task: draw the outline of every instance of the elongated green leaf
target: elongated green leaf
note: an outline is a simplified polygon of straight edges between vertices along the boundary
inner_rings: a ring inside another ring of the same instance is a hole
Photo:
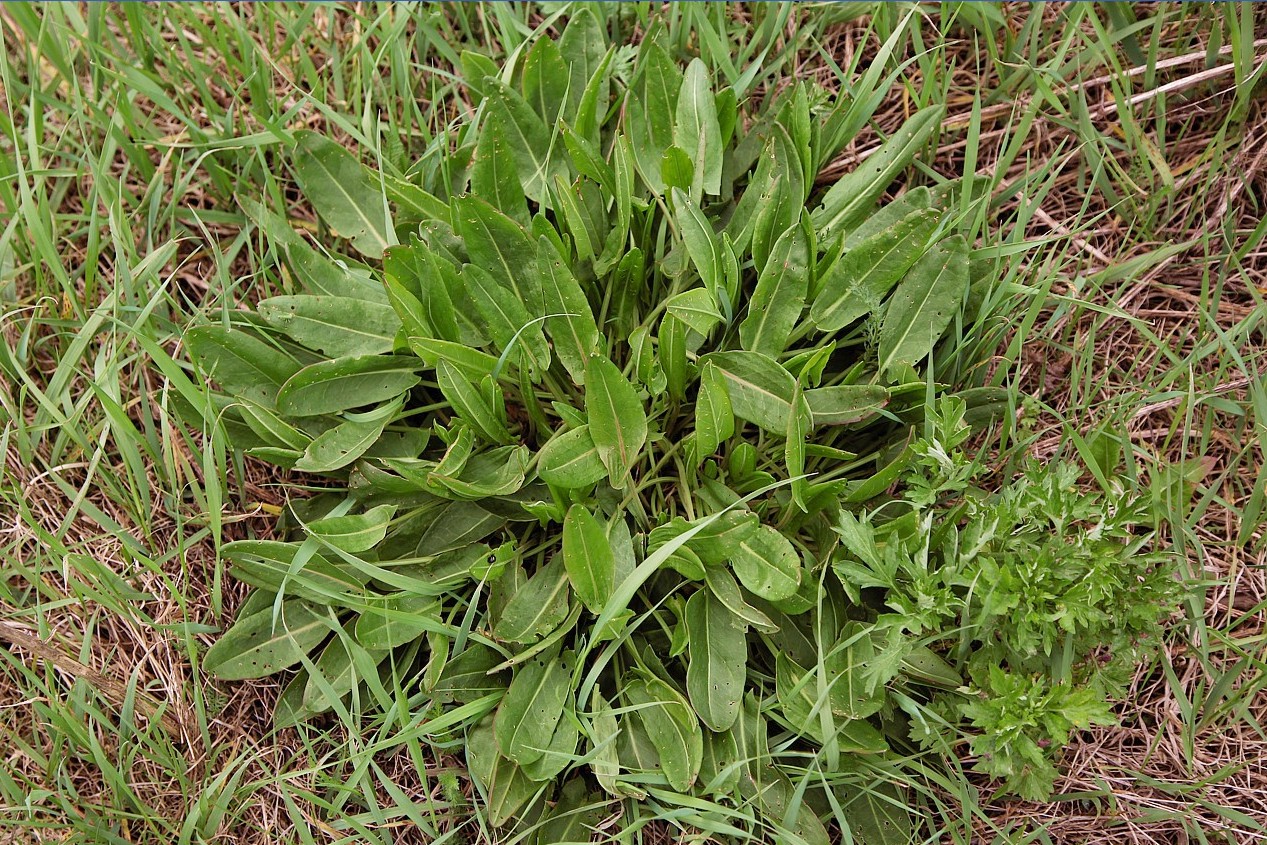
[[[276,618],[271,607],[240,619],[208,650],[203,660],[203,669],[225,680],[240,680],[265,677],[295,664],[331,632],[333,619],[328,610],[297,599],[284,601]]]
[[[486,116],[502,123],[506,130],[507,142],[515,157],[519,178],[527,196],[538,203],[548,203],[548,186],[556,172],[563,172],[558,159],[564,148],[561,142],[551,151],[551,129],[521,96],[499,79],[488,76],[484,81]]]
[[[382,414],[368,420],[346,420],[321,433],[306,446],[302,456],[294,463],[294,468],[301,471],[322,473],[334,471],[350,464],[366,453],[381,436],[385,427],[392,419],[390,415]],[[399,403],[393,403],[398,410]]]
[[[419,541],[417,551],[419,555],[437,555],[454,549],[463,548],[484,538],[505,524],[507,518],[489,512],[475,503],[466,501],[456,501],[448,504],[438,512]]]
[[[674,296],[666,301],[666,311],[699,335],[706,336],[724,319],[718,310],[716,297],[705,288],[693,288]]]
[[[695,713],[683,696],[657,677],[640,675],[627,680],[623,691],[629,706],[636,709],[637,714],[658,754],[661,768],[670,785],[679,792],[687,791],[696,780],[702,760],[703,746],[702,732]]]
[[[735,573],[746,588],[758,596],[769,601],[778,601],[794,595],[800,585],[801,575],[800,559],[790,541],[773,527],[762,525],[736,545],[732,561]]]
[[[419,361],[405,356],[358,356],[323,361],[307,366],[290,377],[277,395],[278,410],[284,414],[301,417],[335,413],[396,398],[419,383]]]
[[[771,633],[779,631],[778,625],[764,613],[747,603],[738,584],[728,570],[719,566],[708,566],[705,571],[706,584],[713,594],[735,617],[741,625],[749,625],[760,631]]]
[[[475,781],[482,789],[485,796],[488,821],[494,826],[501,826],[515,816],[539,790],[539,785],[530,780],[515,763],[499,754],[493,719],[487,719],[468,733],[466,748],[467,766]]]
[[[856,169],[838,181],[824,196],[821,206],[814,212],[813,222],[821,237],[848,230],[857,224],[871,205],[913,159],[939,125],[944,109],[941,105],[934,105],[917,112],[872,155]]]
[[[308,523],[307,530],[313,535],[335,547],[353,554],[367,551],[382,541],[396,509],[396,505],[379,505],[359,514],[353,514],[324,518]]]
[[[586,406],[590,435],[614,485],[623,485],[646,440],[648,432],[646,415],[634,388],[610,360],[601,356],[592,356],[586,364]]]
[[[471,263],[487,273],[501,286],[512,293],[531,319],[545,314],[541,287],[536,265],[536,245],[524,228],[480,198],[467,196],[454,201],[455,225],[469,254]]]
[[[610,794],[620,798],[631,793],[617,785],[617,779],[620,769],[620,761],[617,744],[620,728],[618,721],[609,704],[596,688],[592,694],[590,726],[588,733],[591,769],[600,786]]]
[[[295,134],[297,145],[295,169],[304,193],[320,215],[338,235],[348,238],[359,252],[371,258],[380,258],[386,248],[395,244],[396,240],[382,188],[352,154],[334,142],[309,131],[300,131]]]
[[[822,282],[821,291],[811,307],[811,318],[821,331],[835,331],[874,311],[888,292],[926,251],[928,240],[937,226],[938,216],[935,211],[925,209],[912,212],[889,228],[878,232],[849,251],[829,268]]]
[[[696,429],[695,434],[696,462],[700,463],[708,456],[716,452],[721,443],[733,436],[735,428],[734,416],[726,379],[714,363],[706,362],[701,368],[695,412]]]
[[[730,728],[738,716],[747,674],[747,642],[743,627],[737,618],[709,590],[698,590],[688,601],[686,607],[686,624],[689,637],[690,658],[687,664],[687,688],[691,703],[702,722],[713,731],[724,731]]]
[[[515,156],[508,140],[509,133],[504,124],[504,119],[500,113],[493,112],[481,127],[476,149],[471,166],[471,188],[474,194],[483,198],[520,225],[527,226],[529,222],[528,210]]]
[[[715,195],[720,193],[723,151],[715,100],[704,62],[697,58],[691,61],[685,73],[677,101],[673,136],[676,145],[687,151],[694,164],[696,175],[705,193]]]
[[[579,118],[585,110],[584,104],[587,99],[605,106],[608,102],[607,67],[610,61],[608,38],[602,24],[588,8],[581,7],[571,14],[559,41],[558,48],[568,72],[567,94],[571,112]],[[587,136],[598,128],[585,126],[583,133]],[[588,119],[594,121],[592,114]]]
[[[808,290],[810,266],[809,246],[802,226],[795,225],[786,230],[773,246],[769,258],[759,276],[757,285],[749,302],[749,315],[739,327],[740,339],[745,349],[777,357],[786,349],[792,331],[800,319]]]
[[[518,299],[515,291],[501,286],[492,276],[477,265],[466,265],[459,274],[467,294],[482,318],[490,336],[498,348],[516,360],[523,360],[532,373],[542,373],[549,368],[550,349],[543,334],[540,321],[536,321]]]
[[[438,466],[429,478],[432,491],[447,498],[454,497],[476,501],[510,495],[518,491],[524,484],[530,451],[524,446],[505,446],[478,454],[465,463],[460,474],[443,475]]]
[[[950,322],[969,285],[968,247],[964,237],[957,235],[931,248],[915,265],[891,298],[880,333],[879,346],[879,365],[882,372],[889,372],[899,366],[915,364],[927,356]]]
[[[562,556],[556,556],[532,576],[511,598],[494,627],[494,634],[499,639],[514,643],[528,644],[536,641],[552,631],[567,617],[570,591],[568,575]]]
[[[786,433],[795,385],[794,377],[773,358],[757,352],[746,351],[717,352],[704,356],[702,361],[712,363],[725,378],[734,415],[757,425],[767,431],[783,437]]]
[[[809,482],[805,477],[806,445],[812,425],[812,414],[799,382],[795,389],[786,433],[784,455],[788,475],[791,480],[791,493],[793,502],[805,513],[809,512],[807,500]]]
[[[608,472],[590,435],[588,424],[554,436],[541,450],[538,457],[538,474],[543,481],[554,486],[565,488],[587,487],[606,477]]]
[[[636,164],[644,182],[657,194],[663,194],[665,189],[660,174],[660,163],[664,151],[674,143],[674,123],[683,76],[677,65],[657,43],[649,39],[642,44],[632,95],[626,102],[627,115],[624,125],[630,138]]]
[[[586,361],[599,350],[599,333],[589,302],[575,277],[546,237],[538,240],[537,267],[541,280],[547,319],[544,325],[554,343],[554,350],[575,383],[584,385]]]
[[[594,613],[600,612],[610,598],[615,584],[615,559],[606,535],[606,530],[584,505],[576,504],[570,508],[564,521],[562,547],[565,567],[573,588],[584,605]]]
[[[341,636],[336,636],[325,646],[315,664],[316,672],[310,675],[305,685],[302,702],[304,709],[312,713],[323,712],[333,708],[335,704],[353,690],[362,679],[361,671],[375,666],[387,655],[383,652],[370,652],[356,641],[352,631],[353,623],[349,623]]]
[[[547,127],[553,127],[559,119],[568,94],[570,84],[569,71],[559,47],[552,39],[546,36],[539,36],[533,44],[524,62],[522,83],[525,99],[539,116]]]
[[[356,640],[365,648],[371,650],[389,650],[411,642],[429,631],[437,631],[444,627],[441,618],[441,603],[437,598],[430,596],[398,593],[374,604],[371,609],[363,610],[357,619],[354,631]]]
[[[280,387],[301,367],[294,359],[244,330],[236,330],[218,326],[198,326],[185,333],[184,340],[192,355],[199,363],[203,370],[217,382],[226,393],[254,401],[267,408],[273,408]]]
[[[427,337],[410,336],[407,340],[412,351],[429,367],[438,367],[440,361],[444,361],[452,365],[470,381],[477,382],[493,372],[497,368],[498,358],[464,344]]]
[[[522,766],[525,775],[535,782],[552,781],[579,757],[576,753],[580,735],[577,719],[572,705],[568,702],[541,757]]]
[[[514,441],[506,425],[504,402],[495,386],[490,383],[491,393],[471,383],[459,369],[445,360],[440,360],[436,366],[437,383],[444,397],[464,420],[487,439],[494,442],[508,444]]]
[[[271,324],[302,345],[333,357],[391,352],[395,335],[402,323],[390,306],[343,297],[298,295],[274,297],[261,301],[258,306],[260,314]]]
[[[719,302],[719,294],[722,288],[723,266],[720,243],[710,223],[694,201],[684,193],[674,187],[672,195],[678,226],[688,254],[714,302]]]
[[[364,592],[365,576],[342,564],[332,562],[319,554],[313,554],[299,568],[293,564],[299,547],[295,544],[263,540],[245,540],[226,543],[221,550],[222,557],[234,564],[233,570],[238,578],[259,588],[325,603],[333,603]]]
[[[574,659],[570,651],[560,655],[556,653],[541,654],[519,667],[497,711],[494,724],[497,747],[502,755],[521,766],[540,759],[549,747],[570,692],[569,680]]]
[[[889,391],[880,385],[842,385],[807,390],[804,395],[810,409],[815,426],[847,424],[857,421],[881,409],[888,403]]]

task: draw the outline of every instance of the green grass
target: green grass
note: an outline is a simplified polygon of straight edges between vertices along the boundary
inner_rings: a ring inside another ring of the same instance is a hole
[[[302,125],[347,139],[389,171],[403,172],[466,107],[456,75],[462,49],[511,52],[554,10],[506,6],[142,6],[4,6],[0,125],[0,439],[6,459],[0,473],[0,733],[11,750],[0,767],[0,837],[77,842],[244,841],[392,841],[404,831],[421,841],[480,839],[451,758],[438,757],[412,732],[389,756],[372,730],[305,731],[275,743],[266,733],[268,688],[216,686],[201,675],[197,662],[242,593],[215,561],[220,540],[267,527],[268,507],[281,502],[274,480],[227,450],[215,429],[188,430],[174,404],[203,402],[178,349],[184,327],[281,286],[265,241],[238,212],[234,196],[255,197],[301,221],[313,216],[296,202],[282,145]],[[732,8],[682,5],[667,11],[694,25],[696,47],[756,92],[809,66],[830,86],[849,71],[845,30],[871,50],[895,47],[871,79],[888,115],[945,102],[954,116],[928,168],[985,174],[993,200],[979,209],[979,233],[997,248],[1018,304],[1010,325],[963,324],[959,336],[979,348],[1003,347],[1020,366],[994,374],[1037,395],[1019,435],[1000,446],[1005,460],[1026,451],[1084,457],[1118,443],[1197,579],[1174,630],[1175,666],[1147,684],[1140,702],[1171,707],[1179,718],[1162,723],[1128,712],[1126,724],[1147,750],[1087,771],[1080,793],[1048,810],[1049,832],[1024,822],[1003,841],[1074,841],[1088,830],[1107,840],[1127,829],[1183,830],[1196,841],[1241,841],[1267,820],[1267,808],[1254,804],[1255,760],[1267,743],[1262,718],[1264,436],[1262,214],[1252,174],[1260,136],[1263,12],[1247,6],[1036,7],[1013,10],[1007,35],[997,5],[844,7],[768,7],[750,32]],[[918,785],[952,842],[978,841],[971,829],[1000,831],[1000,807],[968,779],[927,771]],[[1022,261],[1004,259],[1035,237],[1049,240]],[[1144,813],[1146,795],[1168,797],[1142,821],[1112,816]],[[46,655],[21,647],[22,633],[50,642]],[[640,4],[621,13],[644,25],[654,12]]]

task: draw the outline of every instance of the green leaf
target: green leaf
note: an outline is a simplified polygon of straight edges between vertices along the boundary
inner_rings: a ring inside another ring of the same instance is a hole
[[[297,599],[282,602],[280,613],[274,616],[274,609],[270,607],[240,619],[209,649],[203,659],[203,669],[224,680],[238,680],[262,678],[293,665],[329,635],[333,622],[328,610]]]
[[[704,62],[697,58],[691,61],[685,73],[677,101],[673,136],[676,146],[686,150],[694,164],[696,173],[705,193],[715,195],[720,193],[723,151],[721,135],[714,97]]]
[[[847,822],[852,840],[859,845],[909,845],[915,838],[910,799],[900,787],[884,781],[875,781],[863,788],[835,789],[842,809],[843,819]]]
[[[651,364],[659,363],[664,379],[664,386],[675,400],[684,399],[686,385],[689,375],[688,371],[689,365],[686,346],[686,326],[670,313],[662,320],[657,333],[659,345]],[[661,392],[653,387],[649,389],[654,394]],[[646,348],[646,353],[651,354],[649,343]]]
[[[420,383],[418,360],[403,356],[357,356],[317,362],[298,371],[281,387],[277,397],[277,409],[284,414],[301,417],[335,413],[361,406],[375,404],[396,398]]]
[[[542,286],[547,317],[545,327],[554,343],[554,351],[575,383],[582,386],[585,382],[585,370],[588,359],[599,351],[599,333],[589,302],[574,275],[545,237],[538,240],[537,267]]]
[[[729,440],[735,432],[735,423],[726,378],[711,360],[701,367],[695,410],[695,452],[697,464],[716,452],[722,442]]]
[[[913,365],[927,356],[950,322],[969,285],[968,246],[963,236],[957,235],[931,248],[915,265],[891,297],[879,337],[879,366],[881,371],[887,373],[903,365]]]
[[[834,714],[852,720],[862,719],[877,713],[883,706],[884,694],[882,689],[877,692],[869,672],[876,658],[869,627],[857,622],[849,622],[840,630],[840,639],[822,665],[828,673],[830,703]]]
[[[353,514],[324,518],[308,523],[307,528],[308,532],[334,547],[353,554],[367,551],[383,540],[396,509],[396,505],[379,505],[359,514]]]
[[[464,344],[425,337],[409,336],[407,340],[411,349],[428,367],[436,368],[442,360],[452,365],[470,381],[477,382],[493,372],[497,367],[498,359],[477,349],[470,348]]]
[[[687,792],[695,781],[702,763],[703,743],[702,732],[695,714],[683,696],[659,678],[640,674],[626,681],[623,692],[630,707],[634,708],[659,756],[660,766],[671,787],[680,792]]]
[[[437,513],[418,543],[417,550],[419,555],[437,555],[443,552],[465,547],[482,539],[505,524],[506,518],[489,512],[473,502],[456,501],[448,504]]]
[[[791,494],[793,502],[805,513],[809,512],[807,501],[809,482],[805,477],[806,445],[812,426],[812,413],[799,382],[796,385],[788,420],[788,427],[786,433],[784,455],[788,475],[791,480]]]
[[[634,388],[615,365],[605,357],[595,355],[586,364],[586,406],[590,435],[615,487],[623,485],[647,438],[648,430],[645,412]]]
[[[700,360],[714,364],[726,380],[732,408],[735,416],[753,423],[767,431],[783,437],[786,433],[796,381],[790,373],[774,359],[762,353],[747,351],[709,353]]]
[[[371,653],[355,641],[351,622],[345,628],[343,634],[335,637],[328,643],[315,663],[316,673],[310,674],[304,689],[302,707],[312,713],[323,712],[333,708],[336,703],[354,689],[362,679],[361,671],[375,667],[386,655],[382,653]]]
[[[714,302],[720,302],[723,278],[723,267],[720,243],[710,223],[696,204],[685,194],[674,187],[672,198],[679,230],[688,255]]]
[[[474,194],[483,198],[520,225],[527,226],[529,222],[529,215],[516,161],[501,114],[493,112],[481,127],[474,155],[471,164],[471,189]]]
[[[821,206],[813,214],[814,226],[824,240],[830,235],[851,229],[865,216],[871,205],[913,159],[939,125],[945,108],[936,104],[918,111],[873,154],[853,171],[842,178],[824,195]]]
[[[381,184],[373,178],[353,155],[335,142],[307,130],[295,133],[297,147],[294,165],[304,195],[335,233],[350,240],[357,250],[368,257],[381,258],[384,249],[397,243]]]
[[[589,487],[607,476],[608,472],[590,435],[588,424],[557,434],[541,450],[538,456],[538,475],[545,483],[562,488],[578,488]]]
[[[573,588],[584,605],[593,613],[599,613],[610,598],[615,586],[615,561],[612,549],[607,539],[606,530],[584,505],[574,504],[569,510],[563,524],[562,551],[565,567]]]
[[[620,770],[620,760],[618,752],[617,740],[620,732],[620,726],[610,705],[596,688],[592,694],[589,739],[590,766],[599,785],[610,794],[620,798],[630,794],[631,790],[619,786],[617,780]],[[632,794],[638,794],[634,789]]]
[[[555,556],[551,561],[537,571],[512,597],[494,627],[494,634],[498,639],[514,643],[527,644],[535,642],[552,631],[567,617],[569,601],[569,580],[562,556]]]
[[[550,349],[542,332],[540,321],[535,319],[518,299],[515,291],[502,286],[487,272],[477,265],[465,265],[459,275],[467,294],[482,318],[490,336],[498,348],[505,356],[523,360],[532,374],[544,373],[549,367]]]
[[[705,288],[692,288],[668,299],[665,304],[667,312],[699,335],[707,336],[724,318],[717,308],[717,301],[715,295]]]
[[[698,590],[686,603],[686,624],[689,637],[689,659],[687,663],[687,688],[691,703],[702,722],[713,731],[724,731],[730,728],[738,716],[747,677],[747,639],[742,624],[709,590]]]
[[[501,287],[511,292],[530,318],[544,316],[544,304],[536,263],[537,247],[524,228],[480,198],[472,196],[465,196],[454,201],[454,217],[458,234],[462,237],[472,264],[484,271]]]
[[[444,627],[441,617],[442,606],[440,600],[432,596],[397,593],[371,605],[362,611],[357,619],[354,631],[356,640],[367,650],[390,650],[414,641],[429,631],[437,631]]]
[[[489,694],[504,691],[507,687],[507,673],[489,673],[501,660],[500,655],[489,647],[478,644],[471,644],[465,650],[448,661],[432,691],[437,701],[443,703],[450,702],[469,703]]]
[[[412,237],[409,245],[389,248],[384,255],[384,279],[387,296],[404,327],[407,335],[429,337],[454,342],[461,340],[461,334],[446,278],[447,274],[441,263],[448,264],[447,260],[439,258],[420,240]]]
[[[569,703],[558,722],[542,756],[531,762],[522,765],[524,774],[532,780],[539,782],[554,780],[577,759],[576,752],[580,734],[574,709]]]
[[[561,148],[552,153],[550,128],[521,96],[499,79],[488,76],[483,83],[486,100],[484,106],[486,118],[500,121],[505,128],[507,142],[515,158],[519,179],[529,199],[539,203],[548,202],[548,186],[555,173],[562,171],[555,159]]]
[[[811,307],[811,318],[821,331],[835,331],[874,311],[889,291],[927,250],[928,241],[936,228],[939,217],[935,211],[925,209],[914,211],[890,227],[875,234],[851,249],[828,269],[821,284],[821,291]]]
[[[608,101],[607,69],[614,51],[609,48],[609,40],[603,26],[589,9],[580,6],[571,14],[558,43],[558,49],[568,73],[567,95],[569,103],[569,114],[577,115],[576,125],[581,133],[587,137],[596,133],[598,127],[593,113],[598,102],[606,109]],[[592,103],[586,110],[586,102]]]
[[[674,143],[675,114],[682,85],[683,76],[677,65],[655,41],[649,39],[642,42],[635,79],[631,87],[631,95],[626,101],[627,114],[624,125],[630,140],[638,170],[647,186],[657,194],[663,194],[665,188],[660,175],[661,158],[665,150]]]
[[[815,426],[848,424],[864,418],[880,410],[889,402],[889,391],[881,385],[840,385],[806,390],[804,394]]]
[[[560,118],[563,106],[569,94],[570,79],[569,70],[558,45],[548,36],[542,35],[535,40],[524,61],[522,84],[525,99],[548,127],[554,126]]]
[[[538,791],[541,787],[529,779],[516,764],[502,756],[498,751],[493,720],[487,719],[468,733],[466,747],[467,766],[474,780],[483,790],[486,800],[487,819],[490,824],[497,827],[511,820]]]
[[[344,297],[298,295],[273,297],[259,302],[258,312],[272,325],[300,344],[331,357],[374,354],[390,352],[401,322],[391,306]]]
[[[728,570],[719,566],[708,566],[705,571],[705,578],[708,588],[713,594],[739,621],[743,625],[750,625],[760,631],[768,633],[778,632],[779,628],[766,614],[747,603],[738,584]]]
[[[496,713],[494,727],[497,746],[502,755],[521,766],[540,759],[549,747],[571,690],[570,677],[574,658],[570,652],[541,654],[519,667]]]
[[[231,329],[220,326],[200,326],[188,330],[184,336],[184,341],[202,369],[216,381],[226,393],[245,399],[249,399],[267,408],[274,407],[278,392],[283,384],[300,369],[300,365],[290,357],[247,331]]]
[[[301,567],[294,564],[299,547],[295,544],[263,540],[245,540],[226,543],[221,550],[222,557],[234,564],[233,571],[238,578],[259,588],[329,604],[336,603],[364,592],[365,576],[340,563],[332,563],[320,554],[311,554]]]
[[[777,601],[788,598],[796,593],[801,581],[800,559],[790,541],[773,527],[762,525],[738,543],[733,554],[732,563],[735,573],[746,588],[758,596],[769,601]]]
[[[473,456],[464,466],[459,476],[442,474],[439,466],[430,476],[431,487],[437,494],[476,501],[514,494],[523,487],[530,452],[526,446],[504,446]]]
[[[810,262],[809,245],[802,226],[795,225],[785,231],[772,248],[769,258],[760,274],[748,306],[749,315],[741,324],[739,330],[741,343],[745,349],[776,357],[782,354],[803,311],[809,284]]]
[[[372,412],[369,420],[345,420],[321,433],[306,446],[304,452],[296,461],[293,468],[304,472],[327,473],[347,466],[365,454],[380,438],[386,425],[390,423],[402,404],[394,401],[387,406],[389,413]]]
[[[476,386],[469,381],[458,368],[444,360],[440,360],[436,368],[437,384],[442,394],[462,419],[487,439],[497,443],[509,444],[515,441],[506,426],[504,402],[495,384],[488,380],[485,386]]]

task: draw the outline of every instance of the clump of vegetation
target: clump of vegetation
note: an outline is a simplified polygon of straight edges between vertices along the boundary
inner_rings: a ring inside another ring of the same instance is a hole
[[[1076,467],[1035,467],[996,494],[974,487],[980,469],[961,451],[971,427],[1007,404],[999,390],[938,381],[967,351],[948,330],[979,314],[992,282],[972,248],[972,193],[957,182],[910,188],[878,205],[939,124],[940,108],[919,111],[860,166],[819,195],[814,177],[866,122],[878,99],[827,99],[800,83],[748,116],[742,85],[717,89],[703,60],[678,61],[652,30],[634,53],[614,46],[590,12],[575,13],[558,41],[538,37],[501,69],[473,53],[463,57],[476,117],[454,128],[454,151],[425,157],[403,178],[366,168],[331,139],[300,133],[294,175],[326,224],[366,260],[320,253],[261,207],[248,207],[305,291],[264,299],[253,313],[188,333],[188,348],[220,387],[219,414],[235,446],[280,466],[339,479],[339,488],[292,502],[283,520],[289,541],[240,540],[222,547],[235,575],[257,588],[204,663],[225,679],[254,678],[297,667],[277,710],[281,726],[333,711],[346,721],[379,710],[398,734],[464,750],[490,822],[536,828],[540,842],[571,841],[611,799],[652,800],[721,837],[774,828],[822,844],[833,819],[859,841],[905,841],[912,823],[890,765],[928,748],[954,752],[966,735],[982,769],[1031,798],[1050,790],[1053,760],[1070,730],[1098,722],[1170,600],[1172,581],[1135,512],[1073,491]]]

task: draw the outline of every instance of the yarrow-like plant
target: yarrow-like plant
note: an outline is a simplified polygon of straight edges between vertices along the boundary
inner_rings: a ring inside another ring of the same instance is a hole
[[[878,205],[940,123],[940,109],[918,111],[860,166],[819,195],[814,178],[870,116],[865,100],[825,99],[798,83],[751,115],[740,107],[749,91],[715,86],[703,61],[679,62],[651,31],[628,67],[593,13],[578,11],[556,40],[540,35],[501,68],[471,53],[462,60],[475,115],[404,177],[367,169],[335,142],[305,131],[295,135],[294,176],[326,224],[366,260],[322,254],[261,206],[246,206],[302,288],[187,334],[191,354],[219,386],[217,416],[237,448],[284,467],[339,480],[336,489],[290,503],[281,526],[293,539],[234,541],[222,547],[235,575],[256,588],[204,663],[223,679],[250,679],[297,667],[277,709],[281,726],[334,710],[348,720],[379,709],[390,729],[449,748],[462,747],[491,823],[537,826],[545,842],[607,800],[645,799],[721,836],[772,829],[824,844],[833,818],[858,841],[905,840],[911,824],[897,790],[866,766],[934,742],[911,708],[932,706],[943,724],[1002,731],[1015,708],[974,694],[1015,695],[990,670],[1042,675],[1056,631],[1080,653],[1113,636],[1105,618],[1123,602],[1118,584],[1082,591],[1078,567],[1131,554],[1114,533],[1074,561],[1027,532],[1032,489],[948,505],[971,481],[960,452],[966,415],[987,416],[998,395],[978,388],[943,406],[928,397],[954,390],[920,368],[971,298],[970,246],[960,223],[958,186],[913,187]],[[1061,559],[1043,596],[1026,595],[1009,567],[1035,549]],[[1050,765],[1034,730],[1022,727],[1024,766]],[[978,752],[1006,759],[1011,741],[1001,732]],[[1074,714],[1037,732],[1052,735],[1090,720]],[[913,441],[911,426],[927,419],[939,436]],[[1072,589],[1081,592],[1067,615],[1053,610]]]

